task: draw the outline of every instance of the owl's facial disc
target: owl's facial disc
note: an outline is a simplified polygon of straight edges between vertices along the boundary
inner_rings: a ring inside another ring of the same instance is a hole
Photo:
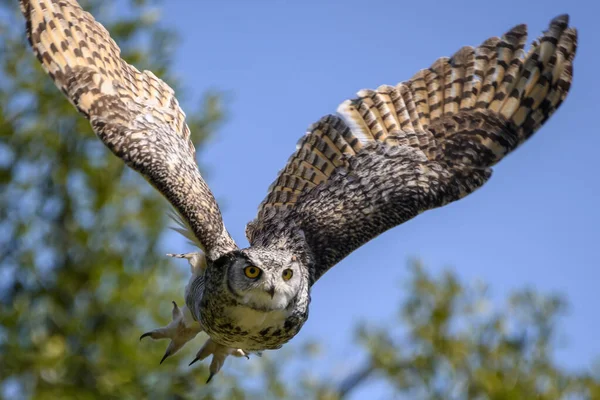
[[[230,289],[236,296],[239,302],[251,308],[265,311],[284,310],[296,296],[299,290],[301,276],[298,264],[285,262],[267,264],[256,258],[257,257],[238,259],[231,267],[229,274],[229,283]]]

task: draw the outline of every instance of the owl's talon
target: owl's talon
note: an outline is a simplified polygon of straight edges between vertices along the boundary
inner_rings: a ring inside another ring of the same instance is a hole
[[[165,353],[159,363],[161,366],[162,364],[165,360],[165,359],[171,355],[171,350],[170,352],[168,347]],[[170,348],[170,345],[169,346]]]
[[[208,380],[207,378],[206,384],[210,383],[210,382],[215,374],[211,372],[209,375]]]
[[[198,352],[195,357],[189,365],[190,366],[199,361],[203,360],[212,354],[211,362],[209,368],[209,377],[206,383],[209,383],[212,379],[221,369],[224,364],[226,358],[231,355],[235,357],[244,357],[249,358],[248,353],[241,349],[234,349],[218,344],[209,338]]]
[[[161,364],[170,356],[178,352],[185,344],[196,336],[202,329],[200,325],[194,321],[189,312],[185,306],[181,310],[173,300],[172,320],[167,326],[150,331],[145,333],[140,336],[140,341],[146,337],[150,337],[154,340],[167,339],[171,340],[159,364]]]

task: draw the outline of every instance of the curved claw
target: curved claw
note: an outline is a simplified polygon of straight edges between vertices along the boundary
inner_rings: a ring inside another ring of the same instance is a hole
[[[180,349],[181,349],[186,342],[185,341],[177,340],[177,338],[171,340],[160,362],[161,365],[165,360],[165,359],[174,354]]]
[[[224,364],[226,358],[231,355],[235,357],[244,357],[249,358],[248,353],[241,349],[234,349],[218,344],[209,338],[197,353],[194,359],[190,362],[189,366],[208,357],[208,356],[212,355],[212,359],[209,368],[210,375],[206,383],[209,383],[212,379],[221,369]]]
[[[250,359],[249,355],[250,354],[241,349],[236,349],[229,352],[234,356],[237,357],[244,357],[248,359]]]
[[[176,353],[189,341],[195,337],[202,329],[200,325],[193,319],[185,306],[181,310],[173,300],[172,320],[167,326],[149,331],[140,336],[140,341],[146,337],[150,337],[155,340],[162,339],[171,339],[165,353],[160,361],[160,365],[170,356]]]
[[[206,382],[206,384],[210,383],[210,382],[215,374],[215,373],[210,372],[209,376]]]
[[[164,361],[166,358],[170,356],[170,353],[167,349],[167,351],[164,355],[160,361],[159,365],[160,364],[161,365]]]

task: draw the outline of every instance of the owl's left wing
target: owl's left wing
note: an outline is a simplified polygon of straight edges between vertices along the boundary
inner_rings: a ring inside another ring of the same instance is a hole
[[[570,87],[577,37],[576,29],[568,27],[567,15],[555,18],[541,38],[525,53],[526,27],[520,24],[501,37],[490,38],[478,47],[464,47],[450,58],[440,58],[429,68],[418,72],[413,78],[394,87],[384,85],[376,90],[361,90],[357,99],[344,102],[338,109],[339,116],[327,116],[311,127],[307,135],[298,142],[297,149],[272,185],[266,198],[260,205],[257,218],[247,225],[246,235],[253,246],[283,246],[309,254],[312,284],[331,267],[360,246],[387,230],[412,218],[424,211],[441,206],[464,197],[483,185],[491,175],[491,167],[530,137],[550,116],[565,98]],[[304,249],[294,249],[299,244]]]

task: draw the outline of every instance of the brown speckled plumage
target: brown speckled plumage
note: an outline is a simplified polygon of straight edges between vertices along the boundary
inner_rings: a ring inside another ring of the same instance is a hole
[[[162,360],[176,352],[202,329],[211,337],[198,353],[194,362],[212,354],[211,375],[218,372],[227,356],[247,356],[249,351],[278,348],[295,336],[307,319],[311,286],[329,269],[367,241],[425,211],[458,200],[482,186],[492,175],[491,167],[529,138],[559,107],[570,87],[578,35],[565,14],[554,19],[546,32],[525,51],[526,25],[518,25],[501,37],[490,38],[478,47],[463,47],[450,58],[442,57],[401,84],[358,91],[358,97],[340,104],[337,116],[328,115],[312,126],[270,188],[255,220],[248,224],[246,231],[251,247],[239,250],[225,229],[215,199],[198,171],[188,128],[172,89],[149,71],[141,72],[121,60],[119,49],[106,30],[72,0],[20,0],[29,39],[40,62],[69,100],[89,119],[98,137],[118,156],[155,186],[176,207],[184,227],[182,232],[202,248],[207,257],[196,253],[173,255],[189,260],[193,272],[185,292],[186,306],[181,310],[174,303],[172,323],[141,335],[172,340]]]
[[[483,185],[490,176],[492,166],[530,137],[550,116],[565,98],[571,83],[577,36],[574,28],[568,28],[568,16],[560,16],[553,20],[548,30],[525,55],[526,25],[518,25],[500,38],[490,38],[477,48],[463,47],[452,56],[438,59],[427,69],[421,70],[410,79],[395,86],[382,86],[375,90],[360,90],[357,98],[343,102],[338,109],[339,116],[328,116],[313,125],[271,187],[266,198],[260,206],[257,218],[247,226],[247,235],[252,245],[269,246],[298,229],[305,238],[302,251],[310,252],[314,272],[311,277],[315,281],[328,269],[361,245],[387,230],[425,211],[459,199]]]
[[[20,0],[21,9],[27,21],[26,26],[28,38],[36,55],[47,73],[51,76],[58,87],[78,110],[89,119],[96,134],[112,151],[132,168],[140,173],[167,198],[179,213],[210,258],[215,259],[237,247],[224,227],[219,208],[210,190],[198,171],[195,159],[195,151],[185,119],[185,115],[179,106],[172,89],[150,71],[141,72],[121,59],[119,48],[102,25],[98,23],[73,0]]]

